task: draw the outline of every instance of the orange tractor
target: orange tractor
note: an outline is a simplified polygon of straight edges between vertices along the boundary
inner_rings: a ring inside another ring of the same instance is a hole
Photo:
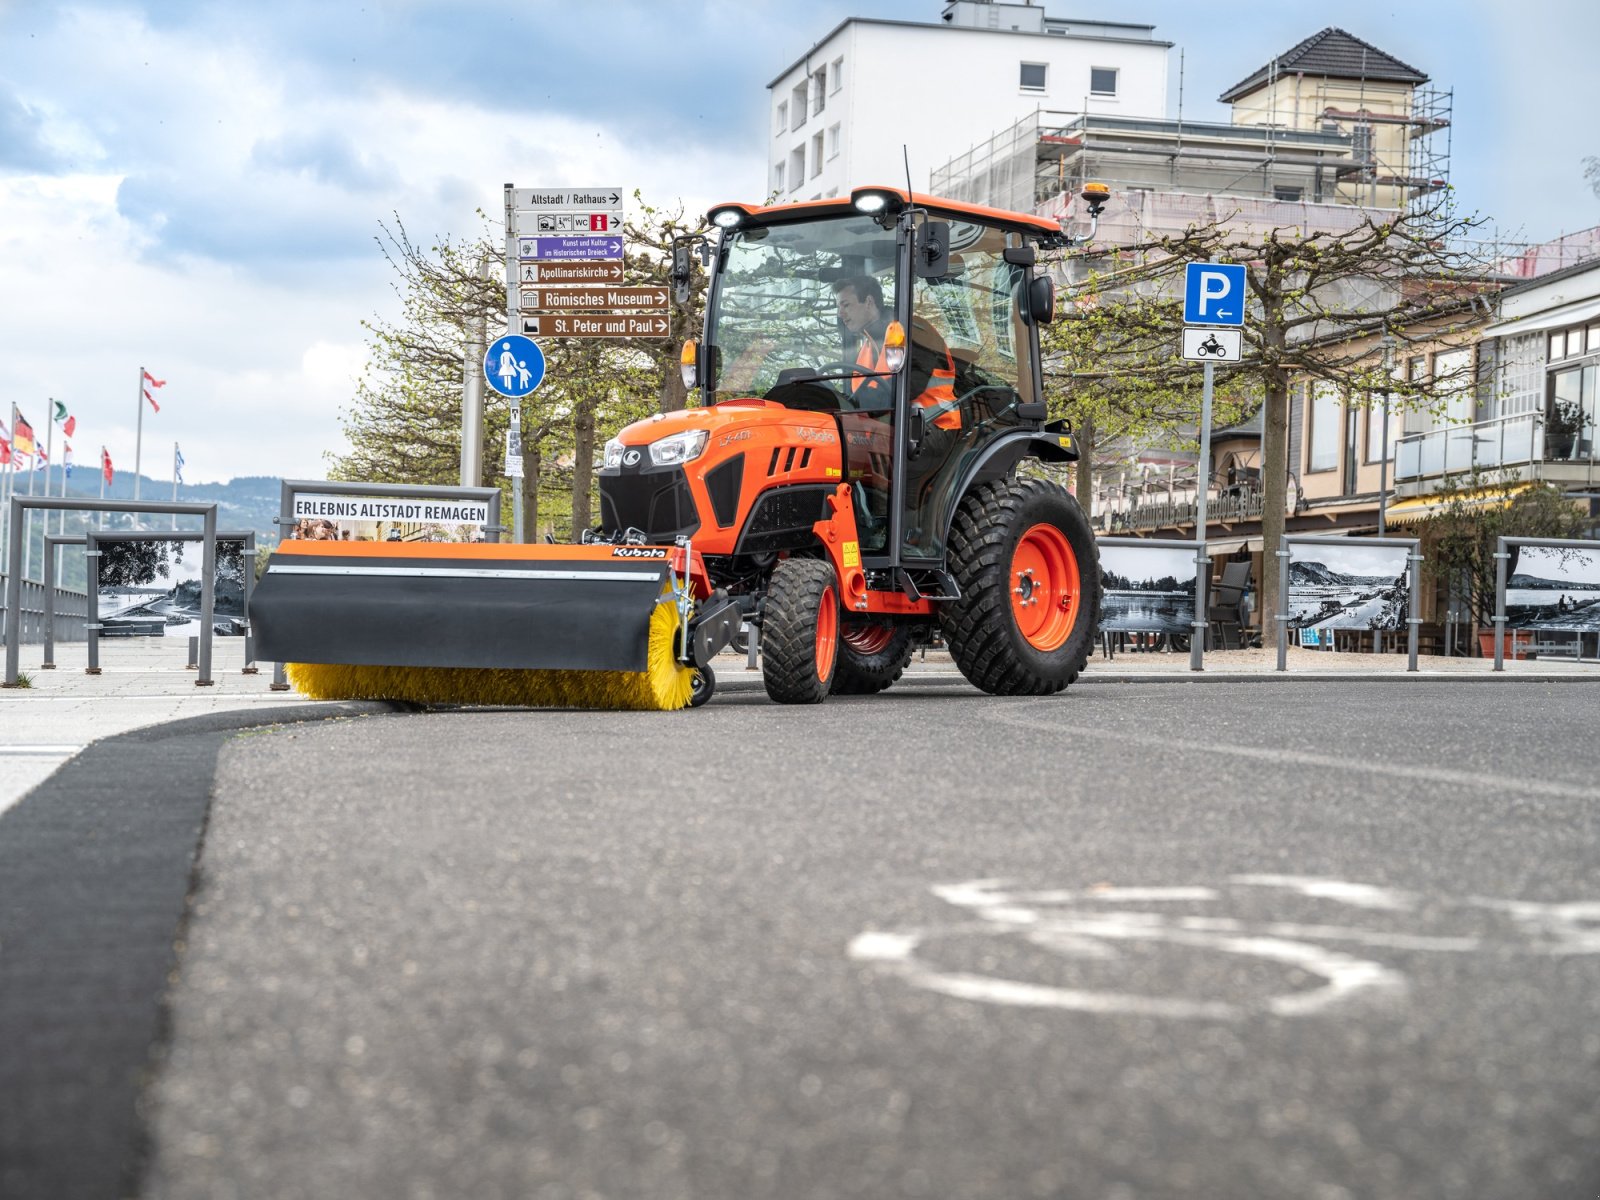
[[[313,695],[649,708],[700,704],[713,692],[712,656],[757,637],[766,692],[781,703],[884,691],[900,677],[916,648],[941,636],[959,669],[977,688],[999,695],[1044,695],[1064,689],[1083,669],[1096,633],[1101,591],[1095,540],[1078,505],[1061,486],[1017,473],[1025,459],[1059,463],[1078,458],[1070,428],[1046,417],[1038,329],[1054,315],[1053,283],[1035,268],[1037,250],[1077,244],[1057,222],[882,188],[859,188],[846,198],[772,207],[732,204],[711,210],[714,239],[697,239],[700,256],[711,267],[703,338],[685,344],[681,370],[703,405],[633,423],[607,444],[599,473],[600,525],[571,546],[284,542],[253,595],[252,622],[262,658],[289,663],[295,684]],[[674,254],[674,282],[686,289],[696,246],[686,242]],[[1092,184],[1083,197],[1097,217],[1106,191]]]

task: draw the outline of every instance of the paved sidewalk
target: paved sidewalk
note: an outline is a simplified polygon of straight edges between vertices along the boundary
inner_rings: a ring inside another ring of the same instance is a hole
[[[263,663],[260,675],[241,675],[243,645],[239,639],[217,638],[213,650],[213,687],[195,687],[196,673],[185,668],[186,641],[145,639],[101,643],[102,675],[85,675],[86,644],[61,642],[56,648],[56,670],[41,670],[42,645],[22,647],[22,671],[32,679],[32,688],[0,691],[0,811],[4,811],[89,743],[115,734],[190,717],[228,711],[259,710],[267,719],[276,707],[309,703],[294,692],[270,692],[271,666]],[[1407,673],[1405,655],[1350,654],[1290,648],[1287,677],[1303,680],[1353,678],[1397,681],[1446,678],[1486,682],[1505,679],[1600,682],[1600,664],[1565,661],[1506,661],[1504,673],[1494,674],[1491,660],[1421,656],[1418,673]],[[1206,683],[1236,682],[1277,675],[1275,648],[1209,652],[1202,672],[1191,671],[1188,653],[1119,653],[1110,659],[1096,653],[1083,677],[1086,683],[1189,682]],[[932,652],[914,659],[905,682],[925,686],[968,686],[945,652]],[[716,664],[719,692],[738,693],[762,690],[759,671],[747,670],[742,656],[723,655]]]
[[[267,714],[277,707],[308,703],[293,692],[270,692],[271,666],[266,664],[258,675],[243,675],[243,642],[235,638],[217,638],[213,645],[213,686],[195,686],[196,671],[186,669],[187,639],[146,639],[101,643],[101,676],[86,675],[87,647],[83,642],[56,643],[54,671],[40,669],[43,645],[24,645],[21,649],[21,673],[33,680],[30,688],[0,690],[0,812],[4,811],[90,742],[130,730],[218,712],[257,708]]]

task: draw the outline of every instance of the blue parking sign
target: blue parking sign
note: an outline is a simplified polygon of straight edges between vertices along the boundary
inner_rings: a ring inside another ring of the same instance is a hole
[[[1246,268],[1242,265],[1205,262],[1187,264],[1185,281],[1184,323],[1190,325],[1210,325],[1241,326],[1244,321],[1246,294]]]
[[[521,397],[529,394],[538,387],[545,373],[545,359],[539,346],[524,335],[508,333],[497,338],[486,349],[483,366],[485,378],[491,388],[507,397]]]

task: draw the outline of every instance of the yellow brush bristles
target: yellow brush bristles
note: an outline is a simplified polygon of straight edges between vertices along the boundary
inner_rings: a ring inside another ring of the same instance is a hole
[[[651,711],[672,711],[687,706],[693,689],[693,672],[675,660],[680,619],[676,605],[668,599],[656,604],[650,620],[646,671],[634,672],[373,666],[289,663],[285,671],[297,691],[312,699],[396,700],[430,704],[495,705]]]

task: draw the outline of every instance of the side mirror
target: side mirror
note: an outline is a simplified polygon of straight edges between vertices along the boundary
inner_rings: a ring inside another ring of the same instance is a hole
[[[948,222],[925,221],[918,231],[915,252],[916,275],[920,278],[939,278],[949,274],[950,245],[950,230]]]
[[[691,294],[692,282],[692,266],[691,247],[686,243],[679,242],[674,245],[671,278],[677,303],[681,305],[688,303]]]
[[[1032,322],[1047,324],[1054,320],[1055,312],[1055,290],[1053,280],[1047,276],[1039,276],[1032,279],[1027,290],[1028,315]]]

